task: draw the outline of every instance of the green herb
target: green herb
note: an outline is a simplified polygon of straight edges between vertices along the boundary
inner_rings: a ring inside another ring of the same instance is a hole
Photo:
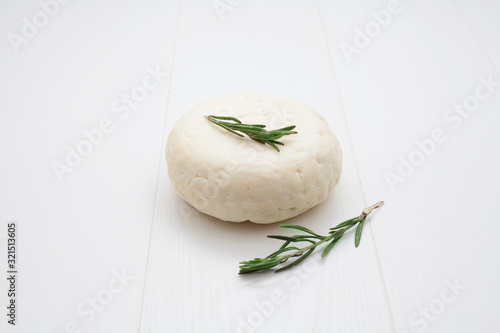
[[[246,135],[251,139],[262,144],[267,144],[279,152],[280,150],[277,145],[284,145],[283,143],[277,140],[286,135],[297,134],[297,131],[292,131],[297,126],[290,126],[279,129],[268,131],[265,129],[266,125],[256,124],[244,124],[236,118],[232,117],[217,116],[209,115],[211,116],[204,116],[211,122],[238,136],[243,137]]]
[[[307,228],[297,225],[281,225],[280,227],[300,230],[306,233],[292,236],[269,235],[268,238],[283,240],[284,244],[276,251],[265,258],[256,258],[252,260],[240,262],[240,269],[239,274],[245,274],[269,269],[282,264],[292,257],[296,257],[297,259],[285,266],[274,271],[279,272],[292,267],[298,264],[308,257],[319,245],[329,242],[321,254],[323,258],[344,235],[346,231],[357,225],[355,237],[355,246],[358,247],[364,223],[368,215],[375,209],[383,205],[383,200],[367,208],[365,208],[359,216],[349,219],[330,229],[328,236],[322,236],[314,232]],[[290,246],[291,243],[301,243],[307,242],[312,244],[301,248],[294,246]]]

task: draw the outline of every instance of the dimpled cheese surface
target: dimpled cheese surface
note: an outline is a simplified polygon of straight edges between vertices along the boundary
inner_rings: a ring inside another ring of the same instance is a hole
[[[263,224],[285,220],[300,214],[324,201],[340,178],[342,166],[342,151],[336,137],[330,129],[324,118],[308,106],[288,98],[276,98],[268,95],[254,94],[235,94],[207,101],[193,108],[181,117],[170,132],[166,147],[166,154],[169,177],[179,195],[191,205],[202,212],[222,220],[235,222],[250,221]],[[213,124],[206,119],[204,115],[227,116],[236,117],[244,123],[263,124],[270,130],[296,124],[298,134],[285,136],[280,139],[285,145],[280,147],[281,152],[277,152],[268,145],[261,144],[246,137],[239,137]]]

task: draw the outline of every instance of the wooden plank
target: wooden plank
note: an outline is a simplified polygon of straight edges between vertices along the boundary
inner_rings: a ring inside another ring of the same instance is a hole
[[[368,202],[384,198],[388,205],[379,212],[376,223],[372,225],[396,331],[459,332],[478,331],[493,332],[499,329],[500,292],[496,285],[500,275],[500,266],[495,254],[500,250],[496,237],[500,229],[492,215],[498,205],[500,179],[498,175],[500,160],[498,156],[500,115],[497,111],[500,104],[499,78],[487,55],[452,1],[401,1],[387,26],[382,27],[370,13],[388,9],[389,2],[347,1],[331,2],[320,0],[320,9],[323,16],[363,187]],[[362,43],[363,37],[356,36],[355,27],[374,29],[368,43]],[[354,46],[357,38],[359,52],[348,58],[341,48],[344,42]],[[446,139],[431,144],[434,129],[441,129]],[[393,181],[394,192],[387,180],[388,172],[395,174],[405,181]],[[453,110],[455,104],[466,104],[464,116]],[[411,159],[414,166],[400,166],[400,158]],[[490,78],[497,83],[484,85]],[[497,58],[492,50],[489,56]]]
[[[391,332],[392,327],[371,228],[368,223],[360,248],[354,249],[354,235],[350,235],[325,259],[281,274],[260,274],[241,277],[237,275],[239,261],[266,254],[276,248],[277,243],[264,237],[280,231],[277,225],[234,224],[217,220],[198,213],[177,197],[168,179],[166,164],[162,159],[155,210],[140,332],[254,332],[323,332],[327,331],[358,332],[368,331]],[[191,1],[182,3],[180,23],[164,142],[170,129],[183,112],[204,100],[236,92],[261,92],[273,95],[291,97],[310,105],[326,117],[341,141],[345,156],[342,180],[332,196],[322,205],[288,222],[305,225],[322,232],[341,221],[359,214],[365,204],[361,190],[349,139],[316,4],[304,1],[245,2],[224,13],[221,21],[209,2]],[[285,302],[271,302],[278,294]]]
[[[18,322],[15,329],[2,320],[0,326],[11,332],[137,332],[138,328],[150,230],[170,75],[157,74],[157,85],[150,71],[169,72],[172,57],[179,2],[90,2],[71,2],[58,13],[30,43],[30,48],[0,109],[0,210],[1,232],[5,231],[7,221],[16,220],[19,224],[19,265]],[[63,173],[61,183],[51,165],[55,161],[66,165],[67,146],[88,156],[73,159],[72,173]],[[133,94],[137,104],[126,117],[122,94]],[[6,279],[2,278],[2,291],[6,290]],[[144,84],[149,87],[143,100]],[[84,131],[91,133],[92,139],[86,138]],[[110,127],[114,128],[106,134],[101,131]],[[112,125],[102,126],[107,118]],[[94,130],[101,125],[100,134]]]

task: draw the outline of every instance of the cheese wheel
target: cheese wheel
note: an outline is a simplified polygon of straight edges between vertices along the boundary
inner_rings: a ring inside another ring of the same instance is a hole
[[[339,180],[342,167],[342,151],[338,141],[323,117],[308,106],[288,98],[276,98],[268,95],[256,94],[235,94],[207,101],[195,107],[183,115],[174,126],[170,133],[166,146],[166,155],[169,177],[179,196],[201,212],[226,221],[236,222],[249,221],[262,224],[280,221],[293,217],[323,202]],[[248,124],[265,124],[268,131],[296,124],[297,134],[285,136],[278,140],[284,143],[278,152],[268,145],[261,144],[246,137],[240,137],[208,121],[205,115],[226,116],[234,117]]]

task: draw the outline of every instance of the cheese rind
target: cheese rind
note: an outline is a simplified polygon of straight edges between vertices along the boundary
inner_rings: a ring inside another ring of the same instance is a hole
[[[249,221],[262,224],[280,221],[296,216],[324,201],[340,179],[342,167],[342,151],[338,141],[323,117],[306,105],[287,98],[275,98],[271,96],[258,94],[235,94],[207,101],[195,107],[186,113],[177,121],[169,135],[166,147],[166,154],[169,176],[179,196],[201,212],[226,221],[236,222]],[[285,136],[280,139],[285,145],[280,147],[281,153],[277,152],[269,146],[258,143],[246,137],[241,138],[209,122],[204,115],[229,116],[236,117],[244,123],[265,124],[267,131],[295,124],[298,134]]]

